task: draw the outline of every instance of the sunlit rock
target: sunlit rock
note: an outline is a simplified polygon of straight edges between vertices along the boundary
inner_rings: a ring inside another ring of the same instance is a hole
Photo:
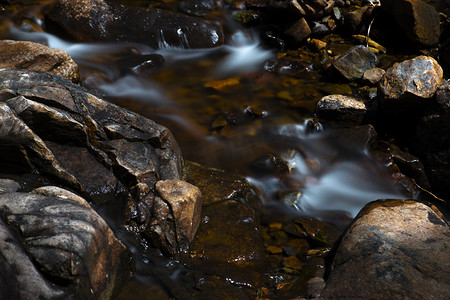
[[[372,86],[377,84],[381,79],[385,72],[383,69],[379,68],[375,68],[365,71],[362,78],[363,82]]]
[[[436,46],[439,42],[440,34],[440,19],[439,14],[433,6],[421,0],[381,0],[381,8],[385,11],[393,16],[399,26],[410,40],[421,46],[430,47]]]
[[[359,124],[366,123],[374,118],[376,111],[376,104],[372,101],[366,101],[353,97],[341,95],[329,95],[322,98],[316,105],[316,111],[317,115],[321,121],[344,124]]]
[[[144,8],[122,5],[115,5],[103,0],[58,0],[56,4],[48,14],[49,18],[60,25],[69,35],[80,41],[134,42],[147,44],[154,48],[178,47],[183,48],[208,48],[223,45],[223,33],[221,27],[214,22],[158,8]]]
[[[10,265],[20,270],[18,275],[15,271],[7,282],[15,282],[17,289],[9,291],[33,298],[39,296],[48,299],[66,296],[74,296],[89,299],[109,299],[113,294],[117,284],[130,276],[130,255],[123,244],[117,239],[106,223],[90,206],[85,199],[63,189],[55,187],[43,187],[32,193],[12,193],[0,195],[0,212],[10,230],[14,233],[15,237],[11,237],[9,243],[0,243],[2,252],[6,251],[6,257]],[[8,245],[16,247],[19,251],[14,253],[8,252]],[[2,226],[2,233],[8,235],[7,229]],[[25,250],[24,254],[21,249]]]
[[[78,66],[72,59],[67,52],[57,49],[53,49],[37,43],[23,41],[1,40],[0,43],[0,68],[11,69],[25,69],[35,71],[47,71],[64,77],[74,82],[78,82],[80,78],[80,75]]]
[[[389,68],[383,76],[378,86],[378,93],[381,109],[388,114],[394,114],[401,115],[424,107],[434,95],[439,86],[442,84],[443,76],[443,71],[441,67],[434,58],[426,56],[420,56],[395,64],[393,67]]]
[[[377,56],[371,51],[366,47],[362,45],[354,46],[354,47],[342,54],[331,63],[331,69],[336,71],[342,76],[351,81],[361,79],[365,71],[373,68],[377,65],[379,61]]]
[[[422,203],[409,200],[387,200],[373,202],[367,205],[359,214],[344,236],[334,259],[324,292],[320,295],[322,299],[350,298],[359,299],[401,299],[405,298],[436,299],[446,299],[450,293],[450,283],[448,275],[450,271],[450,254],[448,250],[450,246],[450,228],[436,208],[430,207]]]

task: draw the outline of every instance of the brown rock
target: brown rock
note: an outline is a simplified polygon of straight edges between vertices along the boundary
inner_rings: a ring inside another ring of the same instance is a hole
[[[47,71],[64,77],[74,82],[78,82],[80,78],[78,65],[74,62],[67,52],[57,49],[53,49],[37,43],[22,41],[2,40],[0,43],[0,68],[11,69],[25,69],[35,71]]]
[[[362,45],[358,45],[345,52],[332,62],[332,70],[336,70],[340,74],[348,80],[358,80],[363,76],[364,72],[375,67],[378,63],[378,57],[371,51],[366,47]]]
[[[423,56],[418,57],[399,63],[388,69],[382,78],[378,86],[378,93],[380,98],[380,102],[382,110],[388,113],[404,113],[416,109],[426,103],[427,99],[431,98],[442,83],[443,75],[443,70],[436,60],[431,57]]]
[[[330,274],[321,297],[325,299],[447,299],[450,295],[450,281],[448,275],[450,271],[450,228],[438,211],[422,203],[411,200],[385,200],[370,203],[361,211],[345,234],[335,256]]]
[[[177,234],[182,235],[178,239],[187,238],[190,243],[194,237],[200,222],[202,202],[201,193],[198,188],[184,181],[178,180],[165,180],[163,181],[158,181],[155,186],[156,190],[163,199],[170,204],[177,226]]]
[[[375,113],[375,108],[374,103],[369,102],[349,96],[339,95],[329,95],[322,98],[316,105],[316,113],[321,121],[325,121],[344,124],[361,124],[368,121]]]
[[[362,78],[364,83],[366,83],[372,86],[377,84],[381,79],[385,72],[383,69],[379,68],[374,68],[366,71],[364,73]]]
[[[440,34],[440,19],[439,14],[434,7],[421,0],[383,0],[382,3],[381,8],[393,16],[397,23],[402,28],[409,40],[413,41],[421,46],[430,47],[436,46],[439,42]]]
[[[87,201],[67,191],[57,188],[46,187],[36,191],[36,193],[13,193],[0,195],[0,212],[7,221],[10,229],[15,232],[27,253],[33,261],[37,269],[55,286],[65,291],[69,294],[88,299],[107,299],[112,296],[119,283],[130,275],[129,261],[130,257],[125,247],[115,236],[104,220],[91,208]],[[16,277],[18,285],[29,289],[31,285],[36,292],[40,292],[40,288],[29,282],[24,282],[24,278]],[[55,196],[43,196],[50,193]],[[27,264],[26,260],[18,264]],[[45,284],[41,287],[49,286]]]
[[[291,39],[294,44],[299,44],[304,40],[311,34],[311,30],[305,18],[301,18],[297,21],[285,31],[285,34]]]

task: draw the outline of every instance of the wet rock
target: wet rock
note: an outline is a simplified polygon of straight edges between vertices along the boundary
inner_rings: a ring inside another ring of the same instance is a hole
[[[348,80],[352,81],[360,79],[363,76],[364,72],[375,67],[378,63],[378,57],[366,47],[361,45],[358,45],[345,52],[332,62],[331,66],[332,70],[336,71]]]
[[[191,48],[208,48],[223,45],[223,34],[220,26],[215,23],[206,20],[156,8],[143,8],[111,4],[102,0],[58,0],[56,4],[48,14],[49,19],[58,24],[71,36],[80,41],[134,42],[147,44],[154,48],[174,47]]]
[[[349,96],[339,95],[329,95],[322,98],[316,105],[316,113],[321,121],[331,122],[343,124],[360,124],[368,122],[374,117],[376,110],[376,106],[374,102],[366,101]]]
[[[72,59],[67,52],[57,49],[53,49],[43,45],[31,42],[22,41],[2,40],[0,43],[0,68],[11,69],[25,69],[35,71],[47,71],[64,77],[74,82],[78,82],[80,78],[80,75],[78,66]]]
[[[311,34],[311,30],[305,18],[301,18],[297,21],[285,31],[285,33],[292,42],[293,45],[297,45],[301,43],[304,40]]]
[[[268,268],[256,212],[250,205],[252,195],[248,184],[244,178],[214,169],[208,169],[196,164],[188,162],[185,169],[185,180],[199,187],[203,197],[202,220],[196,236],[192,242],[190,252],[195,269],[211,274],[225,282],[255,287],[263,280]],[[211,276],[202,275],[205,283],[212,280]]]
[[[35,193],[12,193],[0,195],[0,213],[7,222],[8,229],[14,233],[15,238],[10,238],[8,242],[0,244],[4,252],[12,246],[19,251],[7,256],[10,266],[15,266],[20,271],[12,281],[20,289],[11,291],[25,294],[33,292],[33,297],[37,294],[50,299],[69,295],[89,299],[106,299],[112,296],[118,284],[130,275],[130,269],[129,265],[130,255],[123,244],[117,239],[106,223],[90,206],[84,199],[60,188],[45,187]],[[9,234],[3,225],[2,234]],[[52,194],[52,196],[45,196],[41,194]],[[30,266],[32,260],[35,266]]]
[[[443,70],[436,60],[431,57],[423,56],[418,57],[396,64],[387,70],[378,86],[378,92],[380,105],[382,110],[387,113],[396,114],[400,114],[412,111],[424,106],[435,93],[438,87],[442,84]]]
[[[170,206],[176,223],[178,238],[180,241],[186,239],[191,242],[194,237],[200,222],[202,202],[201,193],[199,189],[191,184],[180,180],[166,180],[162,181],[158,181],[155,186],[156,190],[159,194]]]
[[[393,17],[409,39],[420,46],[431,47],[435,46],[439,43],[440,33],[440,19],[439,14],[434,7],[421,0],[383,0],[382,3],[381,8],[388,13],[393,16]]]
[[[204,17],[208,15],[210,12],[221,9],[222,7],[222,1],[210,0],[192,0],[188,1],[182,1],[179,5],[180,9],[184,12],[191,15],[200,17]]]
[[[264,68],[267,72],[282,74],[295,77],[299,77],[306,72],[310,71],[312,67],[311,63],[309,62],[294,59],[287,57],[285,57],[278,60],[270,60],[265,63]]]
[[[321,295],[323,299],[349,298],[398,299],[407,298],[446,299],[450,294],[450,283],[448,279],[450,254],[447,250],[450,245],[450,228],[441,215],[436,209],[421,203],[410,200],[387,200],[372,202],[364,207],[345,234],[335,256],[330,274],[327,280],[325,289]]]
[[[360,7],[357,7],[353,9],[349,10],[345,10],[343,14],[344,16],[344,25],[349,29],[351,33],[360,34],[366,34],[368,26],[374,17],[374,7],[368,6],[364,6]]]
[[[385,72],[383,69],[379,68],[374,68],[366,71],[364,73],[362,78],[364,83],[366,83],[372,86],[377,84],[381,79]]]

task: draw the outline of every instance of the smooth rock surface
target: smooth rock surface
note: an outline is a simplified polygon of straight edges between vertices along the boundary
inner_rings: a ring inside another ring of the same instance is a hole
[[[78,66],[72,59],[67,52],[57,49],[53,49],[37,43],[23,41],[1,40],[0,43],[0,69],[26,69],[34,71],[47,71],[64,77],[73,82],[78,82],[80,78],[80,75]]]
[[[366,205],[356,218],[345,234],[338,249],[324,290],[321,299],[448,299],[450,295],[450,280],[448,276],[450,272],[450,228],[438,211],[422,203],[411,200],[381,200]]]
[[[361,79],[365,71],[373,68],[377,65],[379,61],[377,56],[371,51],[366,47],[362,45],[358,45],[353,47],[349,50],[342,54],[336,59],[331,64],[332,68],[348,80],[356,80]]]
[[[399,26],[402,28],[409,40],[421,46],[430,47],[436,46],[439,42],[440,34],[440,19],[439,14],[433,6],[421,0],[381,0],[381,8],[385,11],[393,16]]]
[[[92,42],[106,41],[111,42],[134,42],[147,44],[154,48],[176,47],[187,48],[208,48],[223,45],[223,33],[220,25],[203,19],[161,9],[155,8],[144,8],[122,5],[116,5],[103,0],[59,0],[48,15],[51,20],[57,23],[70,35],[79,41]]]

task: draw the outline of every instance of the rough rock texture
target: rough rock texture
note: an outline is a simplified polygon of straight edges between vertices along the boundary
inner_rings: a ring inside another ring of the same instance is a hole
[[[22,41],[2,40],[0,43],[0,69],[26,69],[36,71],[47,71],[64,77],[74,82],[78,82],[80,78],[80,75],[78,66],[72,59],[67,52],[57,49],[53,49],[37,43]]]
[[[115,5],[103,0],[59,0],[48,15],[51,20],[57,23],[73,37],[81,41],[104,41],[117,42],[115,41],[144,43],[156,48],[171,47],[194,48],[208,48],[223,44],[223,34],[220,26],[215,23],[199,18],[155,8],[142,8],[120,5]]]
[[[368,121],[373,118],[376,110],[376,105],[372,102],[366,102],[361,99],[358,99],[353,97],[341,95],[329,95],[322,98],[316,105],[316,113],[321,121],[330,121],[343,124],[361,124]]]
[[[186,238],[190,242],[192,241],[199,225],[200,221],[202,203],[200,190],[191,184],[180,180],[165,180],[161,181],[158,181],[155,186],[156,190],[163,200],[165,200],[170,206],[174,216],[178,223],[177,225],[178,231],[178,239],[181,240]]]
[[[89,299],[109,299],[113,294],[117,284],[127,278],[130,274],[130,256],[124,245],[117,239],[106,223],[90,206],[84,199],[72,193],[57,187],[44,187],[34,193],[12,193],[0,195],[0,226],[4,235],[10,235],[10,239],[4,239],[1,244],[2,252],[6,250],[6,258],[10,266],[20,270],[19,274],[13,272],[6,282],[18,286],[10,292],[17,292],[24,296],[30,293],[29,298],[51,298],[64,295],[62,289],[68,295]],[[9,252],[9,246],[19,249],[18,254]],[[55,291],[48,282],[60,287],[61,291]],[[19,242],[29,257],[28,259],[18,246]],[[3,218],[10,231],[1,224]],[[35,266],[30,266],[32,260]]]
[[[333,61],[331,65],[333,70],[335,70],[349,81],[360,79],[363,76],[364,72],[375,67],[378,63],[378,57],[371,51],[366,47],[362,45],[357,45],[352,48],[341,55]]]
[[[293,44],[299,44],[311,34],[311,30],[305,18],[300,18],[300,19],[287,29],[285,33],[293,42]]]
[[[436,60],[431,57],[425,56],[419,56],[412,59],[401,62],[388,69],[382,78],[378,86],[378,93],[382,110],[391,113],[400,113],[410,111],[421,106],[430,98],[434,95],[438,87],[442,84],[443,74],[443,70]]]
[[[366,83],[370,85],[376,85],[381,79],[385,72],[383,69],[379,68],[374,68],[366,71],[364,73],[362,78],[364,83]]]
[[[416,43],[421,46],[430,47],[436,46],[439,42],[440,34],[440,19],[439,14],[434,7],[421,0],[381,0],[381,8],[388,13],[391,14],[401,28],[402,28],[409,40]]]
[[[424,204],[410,200],[384,200],[370,203],[361,211],[345,234],[335,256],[330,274],[325,288],[321,296],[324,299],[448,299],[450,295],[450,280],[448,276],[450,269],[450,226],[442,219],[442,215],[434,209]]]

